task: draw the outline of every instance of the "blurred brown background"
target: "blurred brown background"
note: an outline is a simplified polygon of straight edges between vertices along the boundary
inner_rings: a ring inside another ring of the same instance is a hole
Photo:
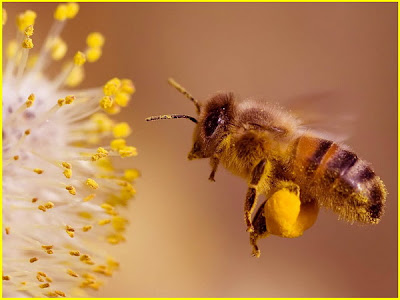
[[[107,37],[103,57],[99,62],[85,66],[88,76],[83,86],[97,86],[114,76],[132,78],[138,89],[130,105],[118,118],[130,121],[134,131],[129,141],[139,149],[139,156],[123,163],[141,169],[143,177],[137,183],[138,196],[128,209],[131,220],[127,243],[112,250],[121,262],[121,269],[96,296],[103,297],[397,297],[397,37],[397,3],[179,3],[84,3],[76,19],[69,22],[62,36],[70,45],[69,55],[84,47],[86,35],[92,31],[100,31]],[[193,124],[185,120],[145,123],[144,118],[151,115],[170,113],[196,114],[192,104],[165,83],[170,75],[201,100],[219,90],[231,90],[243,97],[260,96],[278,101],[327,92],[334,93],[358,115],[354,133],[347,143],[363,158],[370,161],[387,186],[389,193],[386,214],[378,226],[352,226],[340,221],[330,211],[322,211],[316,224],[299,239],[271,237],[260,242],[262,254],[260,259],[253,259],[243,219],[243,205],[247,184],[221,168],[216,175],[216,184],[207,180],[210,169],[207,160],[190,162],[185,159],[190,148]],[[55,4],[4,3],[10,18],[4,32],[5,41],[15,34],[13,24],[16,12],[29,8],[37,11],[38,17],[35,28],[34,43],[40,45],[52,21],[52,14]]]

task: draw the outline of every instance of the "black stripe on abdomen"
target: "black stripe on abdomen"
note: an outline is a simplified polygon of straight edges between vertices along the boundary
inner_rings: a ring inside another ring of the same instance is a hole
[[[309,160],[309,164],[307,168],[306,169],[306,175],[309,176],[313,174],[319,166],[324,156],[330,148],[333,142],[328,140],[321,139],[320,141],[319,139],[319,144],[311,158]]]

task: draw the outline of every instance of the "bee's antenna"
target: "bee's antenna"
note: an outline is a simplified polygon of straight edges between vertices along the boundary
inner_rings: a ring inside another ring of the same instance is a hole
[[[185,118],[190,120],[195,123],[198,123],[197,119],[196,119],[193,117],[187,115],[183,115],[171,114],[172,115],[168,115],[152,116],[145,119],[147,121],[151,121],[165,119]]]
[[[200,105],[198,101],[184,88],[173,79],[171,78],[169,78],[168,81],[169,84],[174,87],[181,93],[194,103],[194,104],[196,107],[197,114],[201,113],[200,112]]]

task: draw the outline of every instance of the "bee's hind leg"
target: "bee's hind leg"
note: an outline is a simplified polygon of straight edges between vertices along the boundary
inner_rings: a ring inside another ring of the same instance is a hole
[[[267,163],[267,160],[263,159],[255,166],[252,172],[251,179],[247,193],[244,208],[245,216],[245,220],[247,227],[246,231],[250,233],[254,231],[254,229],[251,220],[251,216],[254,209],[257,203],[258,193],[257,189],[265,178],[265,171]]]
[[[269,234],[267,230],[264,212],[264,208],[267,201],[267,199],[259,208],[253,220],[253,225],[254,231],[250,233],[250,244],[253,246],[252,255],[256,257],[260,257],[260,251],[257,245],[257,242],[259,239],[267,237]]]

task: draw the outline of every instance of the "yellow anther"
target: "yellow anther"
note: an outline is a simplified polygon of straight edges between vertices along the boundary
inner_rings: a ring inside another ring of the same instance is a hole
[[[125,241],[125,237],[123,235],[119,234],[114,234],[107,236],[107,242],[114,245],[117,244],[118,244]]]
[[[28,37],[24,38],[24,39],[22,43],[22,47],[26,49],[32,49],[34,45],[33,46],[33,42],[31,38]]]
[[[78,251],[71,251],[68,253],[72,256],[80,256],[80,252]]]
[[[133,94],[136,90],[134,85],[132,81],[129,79],[122,79],[121,82],[121,91],[129,94]]]
[[[29,135],[31,133],[29,129],[28,129],[27,130],[26,129],[24,133],[26,136]]]
[[[37,271],[37,275],[44,276],[42,277],[47,277],[47,274],[43,272],[39,271],[38,273]]]
[[[52,252],[54,251],[50,250],[45,251],[48,253],[46,254],[50,254],[50,255],[54,253]]]
[[[40,205],[39,204],[38,209],[44,212],[46,212],[47,209],[42,205]]]
[[[79,51],[75,54],[74,59],[74,64],[77,66],[81,66],[85,63],[86,59],[85,54]]]
[[[71,169],[72,167],[72,165],[70,163],[66,162],[62,162],[62,166],[67,169]]]
[[[83,80],[85,76],[84,68],[82,67],[75,66],[70,73],[67,78],[65,82],[65,84],[69,87],[74,87],[80,84]]]
[[[56,9],[54,13],[54,18],[59,21],[64,21],[67,17],[68,9],[66,4],[59,4]]]
[[[38,274],[36,277],[39,282],[44,282],[45,280],[46,279],[42,278],[43,277]]]
[[[10,234],[10,227],[5,227],[5,231],[7,235]]]
[[[100,265],[96,266],[93,270],[93,271],[107,276],[111,276],[112,275],[112,271],[104,265]]]
[[[67,44],[60,38],[58,38],[52,43],[51,48],[51,55],[53,59],[57,61],[58,60],[62,59],[65,55],[67,51]]]
[[[136,156],[138,155],[137,150],[135,147],[129,146],[127,146],[119,150],[119,154],[122,158]]]
[[[36,17],[36,13],[34,11],[30,10],[26,10],[25,12],[18,15],[16,21],[19,31],[23,33],[28,26],[33,25],[34,25]]]
[[[13,40],[9,42],[6,49],[6,54],[9,59],[14,57],[16,54],[18,49],[18,45],[16,41],[14,40]]]
[[[65,103],[65,99],[62,98],[57,101],[57,102],[60,107],[64,105]]]
[[[72,104],[74,102],[75,98],[75,96],[69,95],[70,96],[66,96],[65,99],[65,103],[68,104]]]
[[[66,231],[68,235],[72,238],[74,237],[74,232],[70,231]]]
[[[100,107],[104,109],[107,109],[111,107],[113,103],[113,99],[109,96],[104,96],[100,101]]]
[[[116,92],[115,99],[114,97],[116,103],[120,106],[122,107],[126,107],[128,104],[130,99],[130,95],[128,93],[124,92],[118,92],[117,94]]]
[[[20,156],[17,155],[13,156],[14,161],[15,160],[18,160],[20,158],[18,157]]]
[[[54,207],[54,204],[52,202],[48,202],[44,205],[46,209],[50,209]]]
[[[57,290],[56,290],[53,292],[59,296],[64,297],[66,297],[66,294],[64,292]]]
[[[112,140],[110,144],[111,148],[111,149],[115,150],[119,150],[126,146],[126,141],[123,139],[116,139]]]
[[[42,245],[42,248],[46,250],[48,250],[53,249],[53,245]]]
[[[113,78],[106,83],[103,88],[103,91],[106,96],[111,96],[115,94],[117,92],[121,85],[121,83],[120,79],[116,78]]]
[[[73,277],[79,277],[78,274],[70,269],[68,269],[67,272],[67,274]]]
[[[83,254],[82,256],[81,254],[80,261],[81,261],[87,264],[91,265],[95,264],[94,263],[91,259],[89,255],[85,254]]]
[[[53,280],[49,277],[47,275],[46,280],[46,281],[51,283]]]
[[[85,232],[90,231],[88,230],[92,229],[92,226],[90,225],[86,225],[84,226],[83,226],[82,230]]]
[[[90,188],[94,189],[98,189],[99,187],[98,183],[94,180],[90,178],[89,177],[86,181],[86,186],[87,184]]]
[[[92,48],[97,47],[101,47],[104,45],[105,39],[103,35],[101,33],[97,32],[93,32],[88,35],[86,41],[87,45]]]
[[[104,204],[101,204],[101,208],[103,208],[105,210],[113,210],[114,208],[115,207],[111,205],[106,203],[102,203]]]
[[[35,66],[35,65],[38,60],[38,56],[37,54],[33,54],[28,57],[27,64],[27,69],[30,69]]]
[[[27,108],[31,107],[33,104],[35,99],[35,95],[33,93],[29,95],[27,101],[25,103]]]
[[[47,288],[51,286],[50,285],[49,283],[43,283],[45,284],[40,284],[39,287],[43,289],[43,288]]]
[[[110,269],[111,270],[115,270],[119,269],[120,263],[112,258],[110,257],[108,257],[107,260],[107,264]]]
[[[68,178],[68,179],[72,177],[72,170],[71,169],[67,169],[63,171],[63,175],[67,178]]]
[[[101,154],[108,154],[108,151],[103,148],[104,147],[99,147],[97,150],[98,153]]]
[[[102,219],[104,220],[99,220],[98,223],[100,225],[105,225],[111,223],[111,219]]]
[[[4,275],[3,274],[2,279],[7,281],[10,280],[10,276],[6,275]]]
[[[103,113],[96,113],[91,117],[91,121],[97,126],[97,131],[101,133],[104,132],[108,132],[112,130],[114,124],[112,120],[106,115]]]
[[[92,155],[91,159],[93,160],[91,161],[96,161],[100,159],[108,156],[108,150],[107,152],[104,148],[100,147],[99,147],[96,154]]]
[[[88,49],[87,48],[86,53],[87,61],[91,63],[94,62],[95,62],[101,57],[102,53],[102,51],[100,47],[92,47]]]
[[[114,101],[111,107],[107,109],[104,110],[109,114],[113,115],[119,113],[121,111],[121,107],[118,105],[117,105],[115,101]]]
[[[66,185],[66,190],[68,190],[68,192],[72,195],[76,195],[76,191],[75,187],[71,186],[73,185],[68,185],[67,187]]]
[[[67,5],[66,3],[67,9],[67,18],[71,19],[75,17],[79,11],[79,5],[76,3],[68,3]]]
[[[36,167],[33,171],[38,174],[42,174],[44,171],[41,169],[37,168]]]
[[[116,124],[113,129],[113,134],[115,138],[123,138],[128,136],[131,132],[131,130],[128,124],[129,123],[123,122]]]
[[[29,37],[33,35],[34,33],[34,29],[33,25],[29,25],[25,30],[24,33],[26,37]]]
[[[36,198],[32,198],[32,203],[34,203],[38,201],[38,198],[34,197]]]
[[[78,212],[78,216],[82,218],[88,219],[92,219],[93,217],[94,216],[90,213],[86,211],[80,211],[82,212]]]
[[[5,9],[3,7],[2,14],[2,24],[5,25],[7,20],[7,13]]]
[[[91,194],[87,196],[82,200],[85,202],[90,201],[97,195],[93,194]]]
[[[30,260],[30,263],[33,263],[37,261],[39,259],[36,257],[32,257],[34,258],[30,258],[29,262]]]
[[[134,169],[126,169],[124,172],[124,178],[129,181],[132,181],[138,178],[139,176],[140,178],[140,172],[138,170]]]

